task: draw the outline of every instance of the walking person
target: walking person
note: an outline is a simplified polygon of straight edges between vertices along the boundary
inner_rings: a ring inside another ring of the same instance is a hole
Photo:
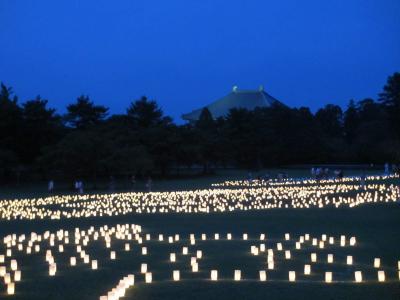
[[[51,193],[54,191],[54,182],[53,180],[49,180],[48,185],[48,192]]]

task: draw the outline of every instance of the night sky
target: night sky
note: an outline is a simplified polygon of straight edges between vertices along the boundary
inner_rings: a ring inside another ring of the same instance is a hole
[[[262,83],[268,93],[291,107],[308,106],[314,111],[327,103],[335,103],[345,107],[350,99],[360,100],[366,97],[376,98],[389,75],[400,70],[400,0],[312,1],[289,0],[285,1],[218,0],[146,1],[125,0],[111,1],[0,0],[0,80],[14,89],[21,102],[31,99],[39,94],[61,113],[65,111],[65,106],[81,94],[87,94],[96,103],[110,107],[111,113],[123,113],[131,101],[145,95],[158,102],[165,112],[181,123],[180,115],[205,105],[228,93],[234,84],[240,88],[255,89]]]

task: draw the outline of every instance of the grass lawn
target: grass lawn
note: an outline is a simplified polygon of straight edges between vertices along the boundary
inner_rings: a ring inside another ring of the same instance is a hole
[[[154,241],[148,243],[149,254],[146,258],[141,255],[139,246],[135,244],[129,254],[122,251],[122,244],[113,245],[117,250],[117,260],[113,261],[107,260],[108,253],[104,247],[93,247],[89,252],[101,261],[98,271],[93,271],[81,263],[75,269],[67,266],[70,250],[66,249],[66,254],[56,254],[57,260],[63,261],[65,265],[58,264],[59,273],[54,278],[48,276],[47,266],[44,262],[43,255],[18,259],[22,266],[24,280],[17,284],[17,293],[11,299],[96,299],[116,285],[123,276],[132,273],[136,275],[136,281],[142,280],[139,270],[140,263],[148,263],[155,281],[150,284],[138,283],[127,291],[127,299],[261,299],[399,299],[400,287],[395,268],[400,257],[400,207],[395,204],[378,206],[368,206],[351,209],[272,210],[268,211],[204,215],[145,215],[114,217],[106,219],[72,220],[35,222],[13,222],[0,224],[2,233],[15,232],[39,231],[47,229],[86,227],[106,224],[129,223],[141,224],[145,232],[150,232],[154,238],[158,233],[171,234],[179,233],[187,239],[190,233],[195,233],[197,237],[202,232],[209,234],[230,232],[237,238],[244,232],[248,233],[250,239],[257,238],[262,231],[267,234],[267,247],[274,247],[277,239],[282,239],[284,233],[289,232],[292,236],[308,233],[314,236],[319,236],[324,233],[337,237],[344,233],[349,236],[353,235],[357,237],[357,247],[345,248],[336,247],[330,250],[316,250],[322,259],[327,252],[335,253],[335,259],[344,261],[345,255],[350,254],[354,257],[356,266],[349,268],[342,264],[331,268],[324,262],[315,267],[321,271],[311,280],[299,275],[299,281],[294,283],[287,282],[287,270],[294,269],[301,273],[303,265],[309,260],[310,248],[293,254],[293,260],[288,265],[283,261],[277,266],[277,270],[268,272],[269,282],[258,282],[258,270],[266,269],[265,256],[253,256],[249,254],[250,245],[259,243],[259,241],[199,241],[192,249],[201,248],[205,255],[200,264],[200,271],[207,270],[193,276],[188,265],[189,258],[178,259],[176,266],[168,262],[169,252],[179,252],[182,245],[189,245],[187,240],[178,245],[171,245]],[[387,283],[377,283],[372,266],[373,257],[380,257],[386,269]],[[345,283],[333,283],[329,285],[323,282],[323,270],[334,270]],[[362,268],[366,282],[359,284],[352,283],[353,271],[358,268]],[[209,277],[209,270],[214,268],[220,271],[221,281],[213,282],[204,279]],[[181,269],[182,282],[170,282],[173,269]],[[241,269],[245,280],[240,282],[232,282],[234,269]],[[368,284],[368,279],[375,281]],[[4,292],[3,285],[0,289]]]
[[[28,256],[15,250],[15,255],[23,275],[22,281],[16,283],[16,295],[7,297],[5,285],[0,282],[0,299],[98,299],[118,284],[119,279],[129,274],[135,274],[135,285],[127,290],[126,299],[304,299],[400,299],[400,283],[396,264],[400,259],[400,207],[398,203],[367,205],[354,208],[294,209],[278,209],[205,214],[135,214],[102,218],[22,221],[0,221],[0,236],[12,233],[55,231],[62,228],[73,232],[76,227],[86,231],[90,226],[99,226],[131,223],[142,225],[144,235],[150,232],[152,239],[139,246],[136,241],[131,243],[131,252],[124,251],[124,241],[114,241],[111,248],[117,252],[117,260],[109,260],[110,249],[106,249],[103,242],[93,242],[85,249],[91,256],[99,261],[99,269],[95,271],[80,261],[76,267],[69,267],[69,256],[77,256],[73,242],[65,248],[65,253],[58,253],[57,248],[52,250],[57,262],[57,274],[53,277],[48,277],[48,265],[44,259],[45,250],[50,247],[43,247],[39,253]],[[335,244],[319,249],[307,243],[299,250],[295,250],[294,241],[306,233],[320,240],[322,234],[335,237]],[[250,246],[265,243],[267,248],[275,249],[275,270],[267,269],[266,253],[255,256],[250,254]],[[376,257],[380,257],[387,281],[383,283],[377,282],[372,260]],[[195,255],[197,249],[203,250],[203,257],[199,262],[199,273],[191,273],[190,257]],[[357,237],[356,246],[339,247],[338,241],[341,234]],[[312,251],[318,253],[318,262],[313,264],[311,277],[303,275],[304,264],[309,263]],[[147,263],[153,275],[153,282],[149,284],[144,283],[140,268],[141,263]],[[155,240],[161,232],[165,237],[180,233],[180,241],[172,244]],[[285,249],[291,249],[292,259],[285,260],[284,253],[276,251],[276,242],[282,242]],[[209,281],[210,269],[218,269],[220,281],[215,282]],[[354,283],[354,270],[363,270],[363,283]],[[324,271],[333,271],[334,283],[328,284],[324,282]],[[232,281],[234,269],[241,269],[243,280],[239,282]],[[181,281],[175,282],[171,280],[173,270],[181,270]],[[297,282],[288,282],[288,273],[291,269],[296,271]],[[260,282],[258,275],[259,270],[267,271],[267,282]],[[177,263],[169,262],[169,252],[177,252]],[[354,265],[349,267],[345,263],[347,255],[353,255]],[[326,257],[328,253],[334,254],[334,264],[327,264]],[[189,246],[189,256],[181,255],[182,246]],[[196,237],[196,245],[190,245],[189,236],[193,232]],[[141,253],[141,246],[147,246],[149,253],[145,257]],[[266,233],[267,239],[263,242],[259,241],[260,233]],[[283,241],[284,233],[290,233],[291,241]],[[216,242],[213,238],[214,233],[220,233],[221,239]],[[202,233],[207,233],[207,241],[199,240]],[[249,234],[249,240],[242,241],[242,233]],[[232,233],[233,241],[226,240],[226,233]],[[6,247],[1,243],[0,254],[4,253]],[[228,178],[221,176],[221,181]],[[208,184],[200,181],[199,185]],[[219,182],[213,178],[212,182]]]

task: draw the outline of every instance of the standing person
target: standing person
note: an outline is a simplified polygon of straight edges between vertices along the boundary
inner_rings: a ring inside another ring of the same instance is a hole
[[[53,180],[49,180],[48,185],[48,192],[51,193],[53,192],[54,188],[54,181]]]
[[[80,184],[78,180],[76,180],[74,184],[75,191],[78,192],[79,192],[79,186]]]
[[[385,175],[389,175],[389,163],[385,163],[384,167],[384,171]]]
[[[147,181],[146,186],[148,190],[148,192],[151,192],[152,186],[152,180],[150,176],[149,176]]]
[[[81,181],[79,181],[78,186],[80,195],[81,194],[83,194],[83,189],[84,191],[83,186],[83,182]]]
[[[361,176],[360,185],[363,190],[366,190],[366,178],[365,171],[363,171]]]

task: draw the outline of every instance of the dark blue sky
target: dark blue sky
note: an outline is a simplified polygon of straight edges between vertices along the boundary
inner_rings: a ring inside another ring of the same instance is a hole
[[[50,105],[63,112],[66,104],[72,102],[81,94],[88,94],[93,101],[110,107],[112,113],[124,112],[129,103],[143,95],[156,100],[166,113],[178,120],[181,114],[205,105],[230,91],[235,84],[242,88],[257,88],[261,83],[270,94],[290,106],[309,106],[314,110],[328,103],[335,103],[345,106],[350,98],[358,100],[367,97],[376,97],[390,74],[400,70],[400,0],[272,1],[171,0],[147,1],[122,0],[114,1],[95,0],[89,1],[0,0],[0,81],[12,86],[22,102],[39,94],[50,101]]]

